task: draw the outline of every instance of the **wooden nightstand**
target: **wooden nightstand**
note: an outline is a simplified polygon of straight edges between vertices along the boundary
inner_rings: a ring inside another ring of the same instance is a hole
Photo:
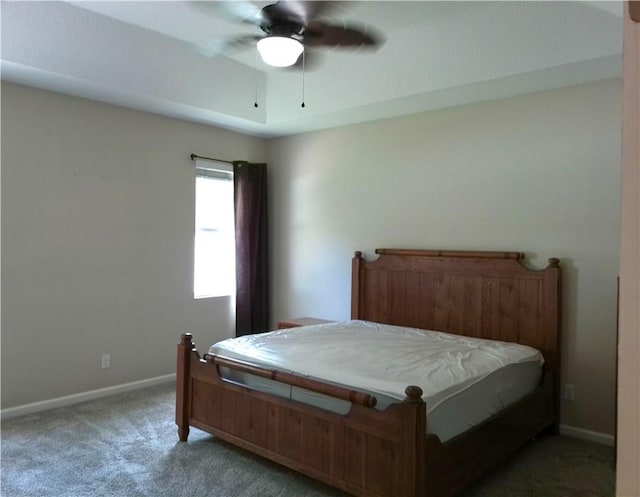
[[[298,317],[300,318],[295,318],[283,320],[278,321],[278,329],[294,328],[296,327],[321,324],[329,323],[334,322],[330,320],[308,317]]]

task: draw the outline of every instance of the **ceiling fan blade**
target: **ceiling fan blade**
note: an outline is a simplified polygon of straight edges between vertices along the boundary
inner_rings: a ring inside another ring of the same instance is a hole
[[[375,48],[384,44],[384,38],[381,33],[368,26],[344,25],[335,25],[318,21],[309,24],[304,34],[304,45],[316,47],[320,46],[339,47],[364,47]]]
[[[225,47],[230,50],[242,49],[250,47],[255,47],[257,41],[264,37],[263,36],[255,35],[247,35],[243,36],[240,36],[226,40]]]
[[[204,45],[197,45],[196,50],[202,55],[209,58],[223,55],[227,55],[236,50],[244,49],[252,46],[254,47],[258,40],[263,37],[256,35],[245,35],[223,40],[212,41]]]
[[[290,70],[310,72],[315,70],[319,68],[322,64],[323,56],[316,51],[311,49],[305,48],[304,52],[299,57],[295,64],[286,68]]]
[[[261,9],[257,6],[250,2],[241,0],[225,1],[204,1],[194,0],[188,2],[189,5],[203,13],[234,22],[253,25],[260,26],[263,21],[263,14]]]
[[[287,12],[291,13],[303,21],[303,24],[308,24],[339,9],[342,10],[348,2],[344,1],[327,1],[315,0],[311,1],[293,0],[279,0],[276,4],[281,12]]]

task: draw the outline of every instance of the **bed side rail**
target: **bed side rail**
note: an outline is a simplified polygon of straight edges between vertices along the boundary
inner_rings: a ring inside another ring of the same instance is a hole
[[[303,376],[278,370],[266,368],[235,359],[226,358],[211,354],[205,354],[203,358],[207,362],[215,364],[221,377],[219,367],[226,367],[234,370],[287,384],[292,386],[306,389],[318,393],[366,407],[373,408],[377,403],[377,398],[373,395],[332,384],[325,383]]]

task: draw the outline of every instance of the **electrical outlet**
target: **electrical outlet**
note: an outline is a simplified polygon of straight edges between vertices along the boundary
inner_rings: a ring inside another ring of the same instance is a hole
[[[111,367],[110,366],[110,354],[103,354],[102,356],[101,365],[102,369]]]
[[[572,384],[566,384],[565,383],[564,388],[563,398],[568,401],[574,401],[574,385]]]

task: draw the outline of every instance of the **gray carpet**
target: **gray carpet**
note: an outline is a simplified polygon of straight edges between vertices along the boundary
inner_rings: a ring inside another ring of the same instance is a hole
[[[207,434],[193,428],[188,444],[178,442],[174,420],[173,385],[165,385],[3,421],[1,436],[1,495],[7,497],[90,497],[94,496],[215,497],[345,497],[342,493],[215,439]],[[542,438],[526,447],[518,455],[472,487],[462,497],[614,497],[613,449],[561,436]]]

